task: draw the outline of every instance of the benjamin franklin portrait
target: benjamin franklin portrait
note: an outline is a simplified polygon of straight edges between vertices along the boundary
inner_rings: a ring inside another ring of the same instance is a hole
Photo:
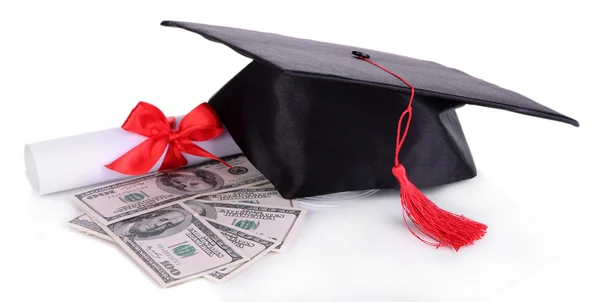
[[[129,219],[116,223],[110,227],[117,236],[125,236],[133,240],[146,240],[167,237],[179,232],[186,228],[191,224],[193,216],[188,212],[180,208],[167,207]]]
[[[191,208],[195,212],[201,216],[208,217],[208,218],[217,219],[217,212],[215,208],[206,203],[202,202],[202,201],[197,199],[193,199],[193,200],[186,201],[185,204],[186,205]]]
[[[209,171],[200,169],[189,171],[175,171],[166,173],[160,176],[156,180],[159,188],[166,192],[179,195],[193,195],[217,190],[223,186],[224,180],[218,175]]]

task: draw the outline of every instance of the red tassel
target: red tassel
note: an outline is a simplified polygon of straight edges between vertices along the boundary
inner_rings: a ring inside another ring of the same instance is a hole
[[[408,228],[413,235],[426,244],[438,247],[443,246],[452,246],[457,252],[462,246],[473,244],[474,241],[482,238],[486,234],[487,226],[460,215],[453,214],[438,207],[431,201],[417,188],[408,180],[404,166],[399,163],[398,156],[401,148],[407,136],[412,117],[412,104],[414,100],[415,90],[414,86],[393,72],[378,64],[369,59],[369,56],[360,52],[352,52],[355,56],[379,68],[397,78],[409,87],[411,92],[407,108],[401,115],[398,121],[397,135],[396,139],[395,164],[391,171],[400,183],[400,196],[403,209],[403,218]],[[435,242],[431,242],[423,239],[412,229],[406,220],[406,215],[420,233],[424,234]],[[406,124],[402,132],[402,124],[406,117]]]
[[[486,225],[472,220],[466,217],[446,211],[438,207],[431,201],[416,187],[408,180],[404,166],[400,164],[393,167],[392,172],[398,180],[400,184],[400,194],[404,220],[413,235],[425,243],[431,245],[438,247],[443,246],[451,246],[457,251],[464,246],[473,244],[474,241],[482,238],[485,234],[487,229]],[[409,226],[406,220],[406,215],[418,230],[436,242],[437,243],[430,242],[423,239]]]

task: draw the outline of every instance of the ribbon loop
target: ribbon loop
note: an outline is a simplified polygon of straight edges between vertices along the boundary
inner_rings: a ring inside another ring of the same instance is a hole
[[[122,129],[148,137],[146,140],[106,166],[108,168],[123,174],[132,175],[141,175],[149,172],[167,149],[164,159],[158,171],[178,168],[189,163],[182,153],[186,153],[217,160],[229,167],[231,166],[219,158],[193,143],[193,141],[205,141],[216,137],[222,133],[223,127],[216,113],[208,103],[202,103],[181,119],[178,129],[175,125],[175,119],[166,117],[161,110],[151,104],[144,102],[139,102],[122,125]]]

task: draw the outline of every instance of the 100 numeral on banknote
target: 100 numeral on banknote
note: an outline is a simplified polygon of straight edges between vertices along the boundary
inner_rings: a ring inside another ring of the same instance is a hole
[[[240,154],[222,158],[234,167],[229,168],[217,161],[211,161],[177,170],[145,176],[104,186],[75,195],[76,202],[87,213],[99,222],[106,225],[130,218],[176,202],[198,196],[225,192],[267,182],[266,178],[250,163],[244,155]]]

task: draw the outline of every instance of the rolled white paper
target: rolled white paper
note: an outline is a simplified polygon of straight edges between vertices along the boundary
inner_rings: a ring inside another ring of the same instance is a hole
[[[41,195],[122,179],[130,176],[119,173],[104,167],[144,141],[147,137],[126,131],[120,128],[114,128],[106,130],[25,145],[25,156],[26,174],[33,188]],[[195,143],[217,157],[228,156],[242,152],[225,129],[222,134],[213,139]],[[183,153],[190,165],[210,160],[209,159]],[[150,171],[156,171],[164,158],[164,154]]]

